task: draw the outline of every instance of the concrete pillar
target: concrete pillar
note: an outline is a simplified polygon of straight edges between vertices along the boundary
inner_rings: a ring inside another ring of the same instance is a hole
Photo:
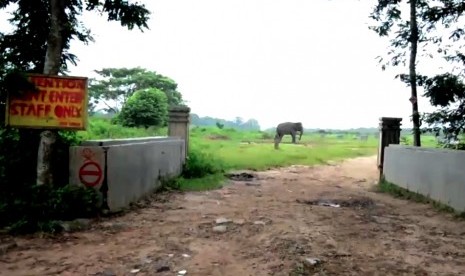
[[[189,130],[190,112],[190,108],[186,106],[172,106],[169,110],[168,136],[173,137],[178,137],[184,139],[185,143],[185,148],[184,157],[184,161],[188,153],[189,137]]]
[[[383,173],[384,155],[384,149],[390,144],[400,144],[400,137],[401,127],[400,129],[402,118],[382,117],[380,119],[379,127],[380,133],[378,149],[378,158],[377,162],[379,171],[381,177]]]

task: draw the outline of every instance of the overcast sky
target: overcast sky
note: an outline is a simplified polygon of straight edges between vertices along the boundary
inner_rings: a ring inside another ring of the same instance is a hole
[[[231,119],[237,116],[257,119],[263,128],[273,127],[283,121],[301,121],[306,128],[339,128],[376,127],[380,116],[403,117],[403,126],[410,127],[411,102],[409,88],[394,78],[394,71],[383,72],[374,57],[386,54],[387,42],[368,29],[369,14],[375,1],[336,0],[142,0],[152,12],[149,29],[143,33],[137,30],[129,31],[115,22],[110,23],[96,13],[86,14],[82,19],[92,31],[96,41],[88,46],[73,42],[71,50],[80,60],[77,67],[71,67],[71,75],[92,77],[92,70],[108,67],[141,67],[156,71],[175,80],[193,112],[199,115]],[[420,98],[420,111],[432,110],[425,99]]]

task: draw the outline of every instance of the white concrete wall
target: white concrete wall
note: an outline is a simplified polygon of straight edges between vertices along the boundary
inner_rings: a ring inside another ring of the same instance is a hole
[[[184,161],[185,142],[181,139],[175,138],[166,138],[142,141],[137,138],[132,144],[126,140],[121,143],[105,141],[102,146],[95,146],[100,141],[93,141],[86,146],[76,146],[70,148],[70,184],[81,185],[98,180],[98,183],[93,187],[100,191],[105,190],[108,186],[107,197],[106,195],[108,205],[111,211],[116,211],[128,206],[132,202],[134,202],[148,194],[153,192],[161,186],[160,179],[166,177],[174,177],[181,174]],[[87,173],[83,181],[81,168],[84,166],[86,171],[92,171]],[[98,175],[98,167],[100,167],[102,176],[100,180]],[[90,162],[94,162],[93,166],[85,166]],[[106,155],[106,165],[105,162],[105,153]]]
[[[425,148],[399,145],[390,145],[385,148],[383,175],[387,181],[416,193],[428,196],[432,199],[450,206],[460,212],[465,211],[465,151],[442,149]]]

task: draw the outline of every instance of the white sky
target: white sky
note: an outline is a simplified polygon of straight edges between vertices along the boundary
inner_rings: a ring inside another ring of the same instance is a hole
[[[175,80],[193,112],[199,115],[231,119],[237,116],[257,119],[262,128],[273,127],[284,121],[301,121],[306,128],[339,128],[376,127],[380,116],[403,117],[403,127],[411,127],[410,117],[411,108],[409,88],[395,79],[393,71],[382,71],[375,58],[379,55],[385,55],[388,44],[368,28],[369,14],[375,1],[335,0],[141,0],[152,13],[148,31],[142,33],[138,30],[129,31],[115,22],[110,23],[96,13],[86,14],[82,19],[92,31],[96,41],[88,46],[73,42],[71,50],[80,60],[77,67],[71,67],[71,75],[92,77],[92,70],[108,67],[141,67],[156,71]],[[419,98],[420,111],[432,110],[425,98]]]

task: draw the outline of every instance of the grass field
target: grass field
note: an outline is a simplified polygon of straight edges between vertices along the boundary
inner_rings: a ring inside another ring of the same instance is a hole
[[[191,130],[191,143],[193,148],[210,153],[215,156],[223,162],[226,169],[242,169],[261,170],[273,167],[297,164],[302,165],[309,165],[320,164],[330,160],[337,160],[345,158],[368,155],[376,153],[377,141],[374,137],[370,137],[367,141],[361,141],[354,136],[341,139],[337,139],[336,136],[329,136],[322,138],[316,134],[306,134],[298,144],[291,144],[291,136],[285,136],[278,150],[275,150],[273,140],[268,133],[258,132],[243,132],[232,129],[223,130],[212,128],[195,128]]]
[[[274,150],[273,133],[258,131],[242,131],[234,129],[220,129],[216,127],[201,127],[193,126],[190,131],[190,149],[193,154],[200,154],[204,157],[195,161],[200,164],[195,164],[197,171],[206,166],[212,166],[216,169],[216,173],[208,174],[199,178],[180,179],[179,183],[182,190],[202,190],[216,187],[224,179],[222,171],[238,169],[263,170],[270,168],[293,165],[312,165],[323,164],[329,161],[334,161],[361,156],[375,155],[377,153],[378,139],[377,135],[371,134],[366,141],[362,141],[355,135],[346,134],[342,137],[332,134],[323,137],[316,133],[305,133],[297,144],[292,144],[290,135],[285,136],[278,150]],[[78,132],[82,140],[91,139],[123,138],[166,135],[166,128],[159,129],[127,128],[110,124],[107,120],[99,119],[91,119],[88,131]],[[434,136],[422,136],[423,146],[430,147],[437,146]],[[403,139],[404,143],[411,144],[411,135],[403,134],[407,137]]]

